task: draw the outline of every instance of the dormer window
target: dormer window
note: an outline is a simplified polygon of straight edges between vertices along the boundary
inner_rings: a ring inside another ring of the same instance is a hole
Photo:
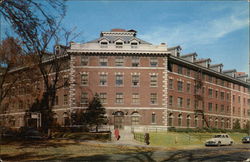
[[[131,48],[138,48],[138,43],[136,42],[132,42],[131,44]]]
[[[59,54],[60,52],[60,48],[61,47],[57,46],[55,48],[55,54]]]
[[[104,41],[99,43],[102,45],[101,46],[101,48],[107,48],[108,46],[108,42]]]
[[[116,47],[117,48],[123,48],[123,42],[117,42],[115,43]]]

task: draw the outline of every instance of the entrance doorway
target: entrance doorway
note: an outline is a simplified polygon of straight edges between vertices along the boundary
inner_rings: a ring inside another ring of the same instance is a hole
[[[116,128],[120,129],[124,129],[124,113],[121,111],[117,111],[116,113],[115,111],[114,118],[114,127],[116,130]]]

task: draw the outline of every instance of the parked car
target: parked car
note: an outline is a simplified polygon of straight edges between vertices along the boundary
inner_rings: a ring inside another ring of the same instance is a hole
[[[242,143],[250,143],[250,136],[246,136],[242,138]]]
[[[215,146],[228,145],[232,145],[234,143],[233,138],[232,140],[228,134],[216,134],[218,135],[214,135],[213,138],[210,139],[205,142],[205,146]]]

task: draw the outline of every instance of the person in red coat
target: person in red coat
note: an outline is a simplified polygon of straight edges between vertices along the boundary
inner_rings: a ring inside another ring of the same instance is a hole
[[[118,128],[115,128],[114,135],[115,133],[115,137],[118,141],[120,139],[119,130]]]

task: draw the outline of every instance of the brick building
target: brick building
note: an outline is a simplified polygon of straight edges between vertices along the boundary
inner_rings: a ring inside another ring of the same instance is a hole
[[[56,122],[62,125],[71,125],[70,118],[71,114],[80,109],[85,109],[88,103],[97,92],[106,110],[110,128],[117,127],[121,129],[152,129],[156,128],[165,129],[169,127],[184,128],[188,127],[193,128],[206,126],[220,128],[231,129],[238,118],[243,129],[249,119],[249,83],[247,80],[247,75],[232,70],[222,71],[223,64],[212,65],[210,59],[198,59],[196,53],[182,55],[180,46],[168,48],[165,43],[158,45],[153,45],[136,37],[136,31],[132,30],[113,29],[109,32],[101,32],[100,37],[98,39],[82,44],[71,42],[70,46],[67,50],[66,62],[68,65],[63,72],[63,77],[69,78],[69,86],[58,90],[56,99],[56,103],[53,109],[55,113],[54,117]],[[23,126],[25,118],[25,111],[28,107],[21,108],[17,112],[10,106],[4,106],[7,111],[1,112],[0,116],[2,123],[8,124],[13,127],[18,127]],[[57,46],[55,52],[59,53],[64,48]],[[34,119],[39,123],[39,115],[34,115]],[[27,99],[27,95],[23,98]]]

